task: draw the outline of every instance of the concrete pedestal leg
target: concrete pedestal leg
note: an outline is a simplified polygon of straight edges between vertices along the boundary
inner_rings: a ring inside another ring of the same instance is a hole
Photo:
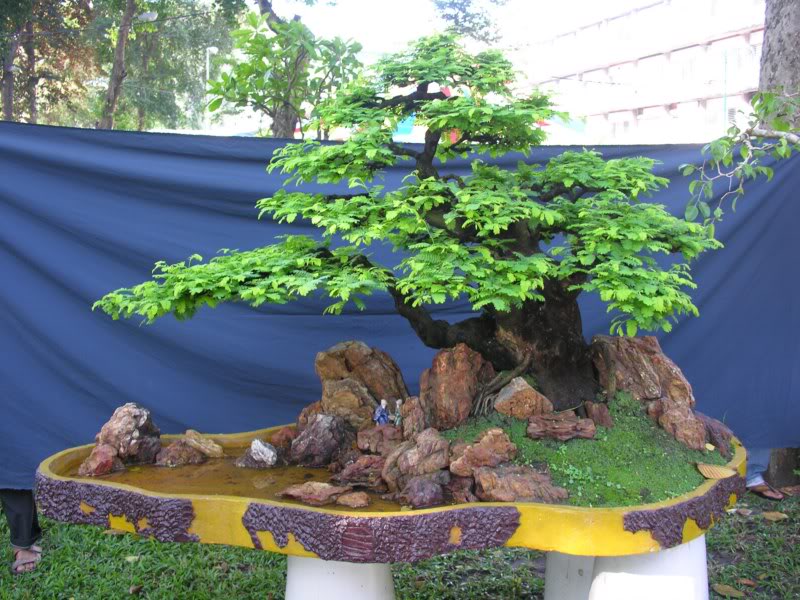
[[[545,600],[677,600],[709,600],[705,538],[701,536],[694,540],[676,547],[658,552],[618,557],[578,557],[553,552],[547,554]]]
[[[393,581],[389,564],[370,564],[329,561],[313,558],[288,556],[286,600],[308,600],[320,598],[327,600],[395,600]]]

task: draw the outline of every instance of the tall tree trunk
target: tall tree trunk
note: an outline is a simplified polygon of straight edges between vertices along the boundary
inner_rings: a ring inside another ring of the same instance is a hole
[[[36,70],[35,41],[32,21],[28,21],[25,26],[25,38],[23,44],[27,59],[27,63],[28,81],[27,80],[29,111],[28,122],[34,124],[38,122],[37,88],[39,79]]]
[[[277,109],[275,116],[272,121],[271,130],[273,137],[280,138],[294,138],[295,129],[299,120],[295,111],[290,105],[285,105]]]
[[[102,114],[98,128],[103,129],[113,129],[114,116],[123,81],[126,75],[125,66],[125,50],[136,7],[136,0],[127,0],[119,30],[112,68],[109,78],[109,83]]]
[[[14,121],[14,63],[20,43],[19,37],[22,30],[18,29],[12,35],[8,41],[8,46],[5,54],[2,58],[2,79],[0,82],[0,96],[2,96],[2,109],[3,119],[7,121]]]

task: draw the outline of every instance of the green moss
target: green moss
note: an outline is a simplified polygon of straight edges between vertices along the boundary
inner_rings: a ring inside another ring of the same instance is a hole
[[[519,449],[516,463],[532,465],[546,463],[549,467],[555,484],[566,488],[571,493],[568,503],[581,506],[624,506],[665,500],[689,492],[703,483],[704,477],[696,470],[695,463],[725,464],[726,460],[718,452],[695,451],[686,448],[653,423],[644,413],[640,404],[625,394],[619,394],[609,406],[615,425],[612,429],[598,427],[595,440],[574,440],[564,443],[551,440],[531,440],[526,435],[527,422],[497,414],[490,417],[471,419],[461,427],[442,433],[450,440],[472,441],[489,427],[502,427]]]

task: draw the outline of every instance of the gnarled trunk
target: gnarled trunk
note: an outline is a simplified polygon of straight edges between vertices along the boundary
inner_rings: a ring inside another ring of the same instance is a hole
[[[297,114],[293,108],[287,104],[278,108],[273,119],[271,126],[272,137],[293,139],[295,130],[299,119]]]

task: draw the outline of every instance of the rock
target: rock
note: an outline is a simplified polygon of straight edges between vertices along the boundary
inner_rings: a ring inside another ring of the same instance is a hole
[[[358,459],[344,467],[340,472],[332,477],[332,481],[337,484],[355,487],[365,487],[377,490],[385,487],[381,474],[386,461],[385,457],[377,455],[362,455]]]
[[[148,464],[154,462],[157,454],[161,451],[160,430],[153,422],[150,411],[135,403],[128,403],[115,410],[111,418],[101,429],[96,438],[96,444],[101,445],[109,445],[115,449],[118,457],[126,464]]]
[[[414,441],[406,441],[400,444],[386,456],[386,461],[382,473],[382,477],[387,484],[391,493],[403,488],[409,479],[415,476],[430,474],[447,468],[449,464],[449,443],[439,433],[436,429],[430,428],[417,435]]]
[[[461,440],[458,440],[451,443],[450,452],[450,461],[451,463],[461,458],[466,450],[470,445],[470,444]]]
[[[363,491],[347,492],[336,499],[336,504],[353,508],[362,508],[367,507],[370,503],[369,496]]]
[[[581,438],[590,439],[594,438],[596,431],[595,423],[590,419],[579,418],[573,411],[565,411],[565,412],[534,416],[529,419],[527,430],[528,437],[535,439],[547,438],[565,441],[575,438]]]
[[[418,396],[413,396],[404,400],[401,409],[403,435],[403,439],[413,439],[417,435],[429,427],[429,420],[420,400]]]
[[[245,468],[264,469],[274,467],[278,461],[278,451],[272,444],[266,443],[259,439],[254,439],[251,443],[250,448],[240,457],[233,463],[238,467]]]
[[[211,439],[203,436],[198,432],[192,429],[188,429],[184,435],[184,441],[189,445],[201,452],[206,456],[210,458],[220,458],[224,457],[223,447]]]
[[[121,471],[125,470],[125,466],[117,455],[116,449],[110,445],[106,444],[99,444],[94,447],[91,453],[83,462],[80,466],[78,474],[82,477],[92,477],[105,475],[117,471]]]
[[[478,502],[479,498],[474,493],[474,479],[471,477],[463,477],[451,475],[450,481],[444,487],[445,494],[457,503],[465,503]]]
[[[690,449],[703,450],[706,442],[706,424],[696,416],[691,408],[684,404],[680,404],[667,399],[659,401],[660,406],[657,411],[661,414],[658,417],[658,424],[668,433],[678,441]]]
[[[290,498],[312,506],[321,506],[334,503],[342,495],[351,491],[351,487],[337,486],[322,482],[310,481],[302,484],[293,485],[279,492],[278,496]]]
[[[363,456],[361,452],[352,446],[348,446],[341,449],[328,466],[329,473],[338,473],[340,472],[349,465],[357,461],[362,456]]]
[[[340,379],[342,380],[323,381],[323,389],[321,403],[322,413],[337,416],[343,418],[356,430],[372,425],[372,419],[377,403],[364,385],[353,379]]]
[[[402,442],[402,432],[396,426],[385,424],[387,425],[377,425],[370,428],[359,431],[357,435],[357,444],[359,449],[365,452],[369,452],[375,454],[386,454]]]
[[[298,416],[297,423],[297,430],[298,434],[306,428],[309,422],[313,420],[316,416],[322,412],[322,408],[321,401],[317,401],[305,407]]]
[[[531,416],[553,412],[553,406],[550,400],[536,390],[522,377],[517,377],[500,390],[497,395],[494,406],[496,411],[508,416],[523,420],[527,420]]]
[[[677,404],[693,407],[695,402],[691,386],[675,363],[664,354],[657,339],[653,336],[631,337],[594,336],[591,348],[594,364],[599,376],[599,381],[610,399],[618,391],[626,391],[634,398],[642,402],[668,398]]]
[[[518,501],[554,503],[568,499],[568,491],[553,485],[548,474],[539,472],[527,466],[505,464],[497,467],[482,467],[475,470],[475,492],[478,498],[484,501],[514,502]]]
[[[587,401],[585,405],[588,417],[594,422],[596,426],[601,426],[607,428],[612,428],[614,424],[607,404],[595,402]]]
[[[425,508],[440,505],[444,503],[444,492],[442,486],[429,478],[422,476],[418,476],[410,479],[396,499],[402,504],[411,506],[414,508]]]
[[[345,420],[337,416],[318,414],[314,418],[292,443],[290,451],[291,462],[305,466],[316,467],[325,466],[335,459],[339,452],[352,444],[354,436],[352,431]]]
[[[451,462],[449,468],[451,473],[463,477],[471,477],[476,468],[488,466],[493,467],[511,460],[516,456],[517,448],[510,440],[506,433],[498,428],[493,428],[484,432],[480,437],[477,443],[467,446],[459,458]]]
[[[465,344],[461,343],[453,348],[439,351],[434,358],[431,368],[424,371],[420,381],[420,400],[426,414],[430,415],[430,423],[432,427],[442,430],[450,429],[459,426],[468,418],[475,397],[482,386],[495,376],[493,366]]]
[[[278,451],[288,452],[294,439],[298,436],[298,432],[296,428],[291,426],[285,426],[273,433],[269,441]]]
[[[181,439],[171,444],[158,453],[156,460],[156,465],[167,467],[175,467],[187,465],[196,465],[206,462],[207,456],[187,443],[185,440]]]
[[[724,457],[731,458],[732,454],[730,446],[730,441],[733,436],[733,432],[724,424],[718,420],[701,413],[695,411],[695,416],[704,423],[706,430],[706,438],[708,442],[715,446]]]
[[[398,366],[388,354],[376,348],[371,348],[362,341],[345,341],[317,354],[315,361],[315,369],[324,387],[326,381],[352,379],[363,385],[376,403],[385,398],[391,410],[394,411],[394,401],[408,397],[407,388]]]

